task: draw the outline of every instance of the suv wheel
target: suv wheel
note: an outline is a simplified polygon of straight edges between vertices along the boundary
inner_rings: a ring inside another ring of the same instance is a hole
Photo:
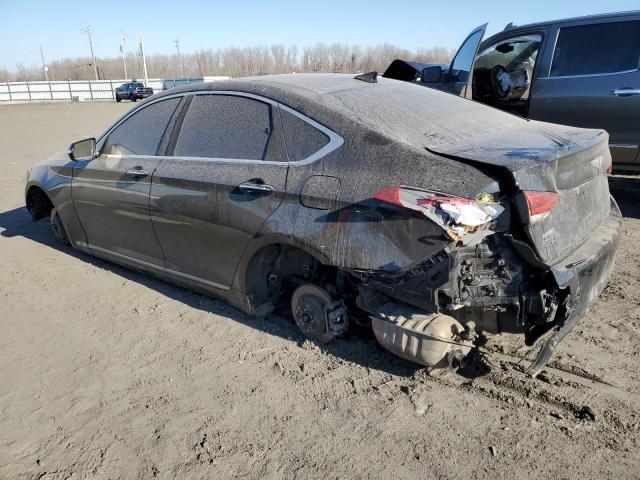
[[[116,102],[119,102],[117,103],[121,102],[121,100],[120,96],[116,94],[115,98]]]

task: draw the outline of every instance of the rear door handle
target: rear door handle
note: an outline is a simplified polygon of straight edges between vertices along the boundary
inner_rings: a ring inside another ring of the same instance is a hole
[[[270,185],[262,183],[244,182],[238,186],[239,189],[246,192],[256,192],[271,193],[276,191],[276,188]]]
[[[146,177],[150,174],[146,171],[141,168],[134,168],[126,171],[126,174],[131,177],[135,179],[138,179]]]
[[[640,95],[640,88],[622,87],[624,88],[619,88],[611,92],[611,95],[619,96],[623,97],[636,95]]]

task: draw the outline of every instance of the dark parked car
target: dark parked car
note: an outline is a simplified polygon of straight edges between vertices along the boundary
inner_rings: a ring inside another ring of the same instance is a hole
[[[146,87],[140,82],[130,82],[121,85],[115,89],[115,100],[120,103],[122,99],[127,99],[133,102],[137,101],[139,99],[143,99],[153,95],[153,89],[150,87]]]
[[[482,42],[486,25],[477,28],[465,40],[450,65],[432,65],[395,60],[384,73],[385,77],[416,82],[423,85],[455,93],[527,118],[580,127],[605,129],[610,134],[610,145],[616,169],[640,171],[640,11],[567,19],[514,27],[510,25],[503,31]]]
[[[609,278],[618,241],[620,213],[608,190],[607,171],[611,162],[606,132],[528,121],[468,100],[404,82],[365,76],[369,82],[338,74],[272,76],[190,85],[159,94],[130,111],[98,138],[84,140],[30,170],[26,187],[26,205],[34,220],[50,216],[55,236],[74,248],[225,299],[249,314],[260,316],[288,310],[305,335],[327,342],[355,324],[371,328],[384,347],[405,358],[430,366],[458,365],[471,349],[477,331],[522,333],[527,344],[544,341],[542,352],[529,372],[538,373],[557,345],[596,299]]]

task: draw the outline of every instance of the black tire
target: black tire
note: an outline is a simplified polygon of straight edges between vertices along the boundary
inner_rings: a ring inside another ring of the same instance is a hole
[[[65,229],[61,219],[55,208],[53,208],[51,212],[50,218],[50,222],[54,236],[57,242],[64,245],[69,245],[70,243]]]
[[[131,102],[136,102],[136,100],[135,96],[131,95],[130,94],[130,98],[129,96]]]
[[[115,98],[116,102],[120,103],[121,101],[121,99],[117,94]]]

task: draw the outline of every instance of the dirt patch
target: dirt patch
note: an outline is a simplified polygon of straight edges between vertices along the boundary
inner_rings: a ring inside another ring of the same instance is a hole
[[[0,478],[362,478],[638,478],[640,467],[640,297],[640,179],[618,176],[609,182],[625,216],[621,244],[612,281],[595,306],[560,347],[552,363],[536,381],[522,374],[526,351],[514,337],[491,338],[481,350],[482,371],[453,374],[447,371],[426,372],[383,351],[371,337],[352,337],[321,348],[303,338],[292,324],[280,318],[254,319],[213,300],[54,244],[47,222],[32,224],[23,206],[24,170],[75,140],[97,134],[131,106],[130,104],[0,105],[0,143],[2,147],[0,193]]]

